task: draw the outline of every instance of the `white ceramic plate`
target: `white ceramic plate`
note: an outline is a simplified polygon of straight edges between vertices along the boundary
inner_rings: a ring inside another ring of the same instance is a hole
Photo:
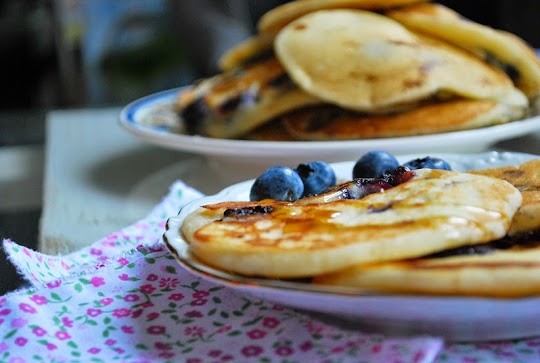
[[[506,299],[395,295],[385,295],[345,288],[318,286],[313,284],[260,278],[252,278],[229,274],[206,266],[191,255],[186,243],[178,231],[185,216],[201,205],[228,200],[248,200],[249,190],[254,180],[248,180],[225,189],[216,195],[203,198],[186,205],[180,212],[178,216],[170,218],[163,238],[164,242],[182,266],[192,274],[220,285],[224,285],[250,295],[316,313],[331,320],[352,327],[392,335],[409,335],[426,334],[440,336],[453,341],[477,341],[528,337],[540,334],[540,325],[537,318],[540,307],[540,297],[517,299]],[[527,154],[490,152],[486,153],[464,155],[452,154],[430,154],[447,160],[454,170],[462,171],[522,163],[524,161],[538,156]],[[354,162],[332,164],[339,178],[350,179]],[[398,159],[403,162],[423,155],[404,155]]]
[[[216,170],[226,169],[228,174],[243,176],[242,180],[254,177],[271,165],[284,165],[295,166],[301,162],[316,160],[323,160],[327,162],[334,162],[358,159],[362,154],[370,150],[381,149],[397,154],[429,152],[454,152],[467,153],[486,151],[496,142],[524,135],[540,129],[540,116],[506,124],[471,130],[411,137],[342,141],[304,142],[232,140],[185,135],[174,131],[174,127],[152,125],[153,118],[173,124],[177,118],[172,109],[172,104],[182,88],[177,88],[150,95],[137,100],[124,107],[119,116],[120,125],[135,136],[145,141],[162,147],[201,154],[209,158],[210,164],[216,166]]]

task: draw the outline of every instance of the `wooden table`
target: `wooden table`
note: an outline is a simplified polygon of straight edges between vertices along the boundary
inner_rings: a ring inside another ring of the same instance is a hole
[[[65,254],[85,246],[144,217],[161,198],[166,195],[169,185],[177,178],[184,177],[181,162],[192,164],[198,160],[196,156],[151,146],[137,139],[119,127],[117,120],[120,109],[116,108],[101,109],[54,111],[48,114],[47,120],[43,193],[43,207],[38,250],[48,254]]]

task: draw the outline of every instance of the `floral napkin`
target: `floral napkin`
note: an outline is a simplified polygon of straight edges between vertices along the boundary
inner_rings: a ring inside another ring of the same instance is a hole
[[[64,256],[45,255],[22,246],[10,240],[2,241],[6,253],[30,286],[0,297],[0,362],[191,362],[374,362],[389,363],[474,362],[540,362],[540,339],[479,344],[447,344],[439,337],[394,338],[344,329],[294,309],[244,295],[232,289],[213,284],[192,275],[180,267],[161,242],[167,218],[176,214],[182,205],[202,195],[179,180],[172,185],[168,194],[145,219],[103,238],[80,251]]]

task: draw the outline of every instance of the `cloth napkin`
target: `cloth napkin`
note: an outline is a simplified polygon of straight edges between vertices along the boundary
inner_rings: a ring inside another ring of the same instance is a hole
[[[275,362],[379,362],[383,363],[480,362],[540,362],[540,339],[476,344],[447,344],[439,337],[394,338],[355,330],[347,330],[303,312],[245,295],[230,288],[216,285],[192,275],[181,267],[161,242],[167,218],[176,215],[182,205],[203,195],[179,180],[170,187],[168,195],[142,220],[69,255],[59,256],[45,255],[22,246],[8,239],[2,242],[9,259],[31,286],[0,296],[0,362],[18,363],[27,362]]]

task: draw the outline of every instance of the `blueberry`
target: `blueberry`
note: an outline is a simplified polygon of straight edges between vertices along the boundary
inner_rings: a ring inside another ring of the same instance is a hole
[[[401,164],[394,155],[388,152],[380,150],[374,150],[366,153],[355,163],[353,170],[353,178],[377,178],[386,173],[391,172]]]
[[[300,177],[292,168],[284,166],[275,166],[268,169],[256,179],[250,191],[250,201],[257,201],[265,199],[271,199],[285,201],[294,201],[298,199],[302,196],[304,189],[303,183]]]
[[[328,188],[336,184],[336,175],[334,170],[328,163],[321,161],[311,161],[313,162],[299,164],[295,170],[301,178],[304,185],[304,189],[303,196],[310,196],[319,194]]]
[[[428,157],[414,159],[407,162],[402,165],[405,166],[411,170],[421,169],[422,168],[437,169],[448,170],[452,170],[450,165],[445,161],[439,158],[427,156]]]

